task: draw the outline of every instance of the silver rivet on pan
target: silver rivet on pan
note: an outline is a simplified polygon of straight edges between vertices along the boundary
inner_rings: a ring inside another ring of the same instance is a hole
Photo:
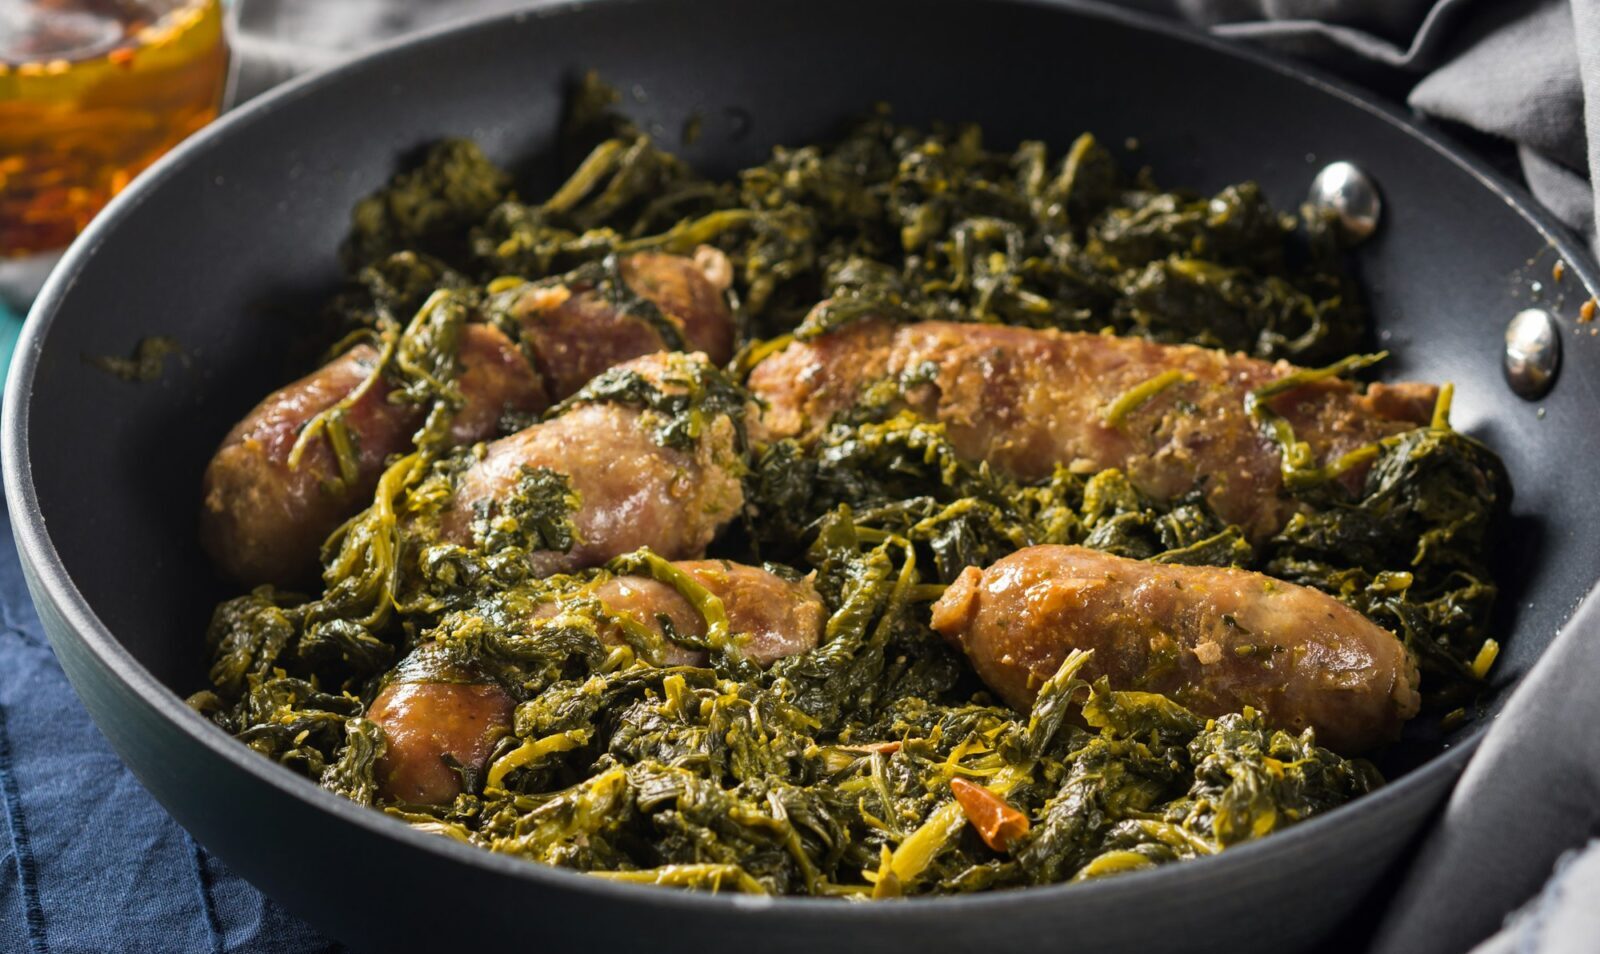
[[[1314,211],[1331,214],[1338,220],[1342,237],[1349,243],[1354,244],[1371,236],[1377,229],[1382,209],[1382,200],[1376,184],[1366,172],[1350,162],[1338,161],[1325,166],[1313,179],[1306,201]]]
[[[1561,341],[1554,318],[1548,311],[1537,307],[1520,311],[1508,324],[1505,334],[1504,372],[1511,389],[1522,398],[1533,400],[1543,396],[1553,384],[1560,365]]]

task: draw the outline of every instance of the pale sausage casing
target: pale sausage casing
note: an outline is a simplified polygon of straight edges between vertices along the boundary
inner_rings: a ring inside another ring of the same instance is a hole
[[[367,715],[385,731],[386,748],[375,769],[380,795],[386,800],[420,804],[449,804],[462,789],[460,769],[482,773],[499,739],[511,731],[514,701],[501,685],[483,676],[441,664],[436,643],[416,649],[397,669],[398,675],[377,695]],[[786,579],[764,569],[725,561],[701,560],[673,564],[722,601],[732,631],[745,637],[741,647],[747,657],[762,665],[815,648],[822,634],[827,609],[808,579]],[[625,615],[663,635],[662,617],[681,633],[704,636],[704,624],[697,611],[671,586],[644,576],[604,577],[589,588],[570,595],[598,597],[610,613]],[[704,665],[705,652],[669,643],[663,665]],[[541,603],[525,615],[532,622],[560,613],[560,602]],[[616,646],[625,640],[613,626],[601,629],[601,639]]]
[[[1393,739],[1419,706],[1416,666],[1398,638],[1327,594],[1245,570],[1153,564],[1072,546],[1038,546],[1023,549],[982,570],[969,566],[933,606],[932,626],[964,650],[982,680],[1011,706],[1030,710],[1040,685],[1054,673],[1072,650],[1094,650],[1084,672],[1085,678],[1107,677],[1113,688],[1160,692],[1203,716],[1220,716],[1250,706],[1262,712],[1270,725],[1292,731],[1313,727],[1321,744],[1352,755]]]
[[[627,404],[600,403],[579,405],[558,416],[490,444],[481,459],[458,477],[452,502],[440,517],[442,535],[463,545],[471,542],[473,524],[479,513],[492,515],[523,478],[524,468],[544,468],[566,475],[581,504],[572,517],[578,540],[567,552],[543,551],[530,555],[532,572],[540,576],[591,567],[645,546],[668,560],[700,557],[719,529],[736,515],[744,502],[741,480],[743,461],[733,420],[725,414],[707,415],[701,432],[687,449],[663,446],[656,435],[657,415]],[[619,367],[657,381],[672,361],[705,361],[705,355],[675,356],[661,354],[642,357]]]
[[[230,432],[211,461],[204,478],[201,535],[203,545],[224,573],[243,583],[296,584],[313,578],[322,541],[341,523],[368,503],[389,456],[407,451],[425,409],[392,402],[389,382],[377,379],[343,415],[355,454],[355,479],[341,480],[337,461],[325,437],[307,442],[296,467],[288,467],[289,452],[312,419],[353,394],[371,376],[379,352],[364,344],[264,399]],[[461,368],[456,384],[464,401],[452,420],[450,443],[464,445],[496,436],[508,412],[526,416],[572,394],[595,375],[620,362],[668,347],[659,325],[592,287],[537,283],[516,294],[511,310],[520,344],[489,324],[472,323],[463,330],[457,355]],[[659,312],[659,320],[674,327],[688,347],[706,351],[720,364],[730,356],[735,325],[723,291],[727,261],[713,250],[696,258],[643,251],[619,260],[620,280]]]
[[[1259,541],[1280,529],[1299,505],[1282,492],[1280,450],[1244,408],[1249,393],[1299,370],[1292,365],[1186,345],[1164,345],[1142,339],[972,323],[930,322],[900,325],[869,319],[788,347],[753,368],[748,385],[765,406],[750,435],[756,441],[817,439],[835,415],[857,403],[865,387],[882,380],[903,382],[902,407],[944,426],[956,452],[1026,481],[1048,478],[1059,464],[1084,474],[1117,467],[1141,490],[1161,500],[1175,499],[1199,487],[1217,514]],[[1276,396],[1267,405],[1293,425],[1296,439],[1308,443],[1319,465],[1395,433],[1429,422],[1438,390],[1426,384],[1371,385],[1364,393],[1342,380],[1324,379]],[[1122,398],[1139,395],[1141,386],[1152,390],[1144,400],[1128,401],[1117,416],[1107,413]],[[1356,490],[1365,469],[1357,467],[1344,476]]]
[[[762,666],[816,647],[821,637],[827,614],[823,601],[808,579],[788,580],[761,568],[720,560],[685,560],[673,564],[721,601],[731,632],[744,638],[740,648],[747,657]],[[659,635],[666,634],[659,618],[664,617],[678,632],[698,637],[705,636],[705,624],[699,612],[673,586],[646,576],[606,577],[587,593],[599,599],[610,612],[625,615]],[[668,642],[662,664],[700,666],[708,660],[704,651]],[[559,613],[559,604],[545,603],[533,615],[536,620]],[[616,644],[625,641],[620,633],[608,628],[600,634],[607,643]]]
[[[654,324],[616,304],[593,288],[535,285],[518,294],[510,310],[539,373],[549,386],[553,401],[567,398],[602,371],[635,357],[673,348]],[[641,252],[619,259],[618,275],[633,293],[652,304],[678,331],[686,350],[705,352],[715,364],[725,364],[733,354],[734,322],[721,286],[707,274],[708,263],[658,252]],[[725,258],[715,264],[725,266]]]
[[[352,436],[356,479],[341,481],[337,460],[325,437],[308,441],[296,466],[288,465],[292,449],[311,420],[352,394],[373,372],[379,353],[370,345],[360,345],[309,375],[271,394],[229,432],[205,471],[200,531],[202,545],[225,574],[243,583],[293,584],[313,577],[321,544],[338,525],[368,502],[389,456],[407,449],[424,413],[417,405],[391,402],[392,387],[380,378],[344,412],[344,424]],[[489,325],[469,325],[463,332],[458,353],[463,371],[457,383],[465,403],[452,422],[451,438],[454,443],[469,443],[492,436],[505,412],[537,412],[548,404],[544,387],[508,337]]]

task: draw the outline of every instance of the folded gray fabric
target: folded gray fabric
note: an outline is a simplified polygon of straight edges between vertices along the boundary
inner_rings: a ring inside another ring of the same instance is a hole
[[[1498,927],[1506,912],[1538,893],[1558,858],[1596,833],[1600,810],[1600,698],[1593,690],[1593,676],[1600,668],[1600,595],[1588,597],[1503,709],[1455,789],[1442,816],[1412,862],[1407,879],[1390,904],[1373,950],[1379,954],[1452,954],[1466,950]],[[1600,897],[1600,853],[1591,852],[1582,863],[1570,865],[1520,921],[1513,921],[1507,931],[1525,940],[1513,949],[1528,952],[1596,951],[1600,946],[1594,898]]]
[[[1191,22],[1208,27],[1219,35],[1269,44],[1286,53],[1320,61],[1331,68],[1350,67],[1354,60],[1418,72],[1431,66],[1454,18],[1474,0],[1175,0],[1174,7]]]
[[[235,42],[236,59],[235,102],[242,102],[298,74],[336,63],[363,49],[405,34],[476,15],[535,5],[527,0],[308,0],[237,0]]]
[[[1124,0],[1126,5],[1181,18],[1223,36],[1298,56],[1399,97],[1427,117],[1468,127],[1500,143],[1512,168],[1518,167],[1534,195],[1594,247],[1597,206],[1592,184],[1600,169],[1600,98],[1600,0]],[[1505,912],[1524,904],[1523,912],[1479,950],[1490,953],[1600,951],[1600,852],[1600,846],[1568,858],[1543,894],[1537,894],[1559,857],[1594,835],[1600,805],[1600,696],[1585,683],[1600,670],[1600,602],[1591,598],[1497,720],[1388,911],[1375,943],[1382,954],[1461,953],[1496,930]],[[238,99],[248,98],[302,71],[325,66],[382,39],[467,16],[531,4],[515,0],[238,0]]]
[[[1600,907],[1594,903],[1595,887],[1600,884],[1600,840],[1590,842],[1584,850],[1568,852],[1557,864],[1556,871],[1543,893],[1512,917],[1505,930],[1473,949],[1473,954],[1518,954],[1535,951],[1545,954],[1591,954],[1600,943]]]
[[[1466,24],[1460,51],[1420,81],[1410,94],[1409,104],[1430,115],[1455,121],[1518,144],[1524,175],[1533,194],[1594,243],[1594,208],[1587,184],[1574,170],[1587,169],[1584,99],[1572,10],[1566,0],[1543,0],[1528,4],[1508,4]]]

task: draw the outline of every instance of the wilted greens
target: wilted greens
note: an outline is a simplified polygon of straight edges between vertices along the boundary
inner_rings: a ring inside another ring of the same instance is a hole
[[[607,574],[645,573],[695,595],[664,561],[645,551],[577,575],[529,579],[518,553],[571,546],[571,488],[559,472],[529,468],[502,513],[475,526],[472,547],[407,536],[395,514],[435,511],[473,451],[447,449],[439,438],[454,408],[454,341],[466,316],[505,323],[505,288],[575,271],[604,283],[617,253],[718,246],[735,265],[730,297],[744,329],[736,373],[780,335],[810,336],[865,315],[1005,323],[1150,336],[1315,363],[1346,357],[1369,335],[1365,316],[1328,230],[1275,212],[1249,182],[1206,196],[1162,190],[1085,135],[1058,155],[1038,141],[996,152],[973,126],[908,129],[882,109],[834,144],[785,148],[727,181],[705,179],[609,111],[609,91],[591,82],[576,95],[566,139],[591,151],[542,202],[528,199],[469,142],[447,141],[356,208],[344,254],[352,284],[331,306],[328,340],[375,340],[400,398],[431,409],[415,452],[391,464],[369,510],[345,524],[324,549],[324,592],[313,599],[263,588],[219,606],[210,633],[212,688],[190,701],[245,744],[331,790],[449,838],[610,879],[713,890],[871,898],[962,892],[1091,878],[1214,853],[1339,805],[1381,784],[1374,768],[1265,725],[1251,710],[1209,721],[1162,697],[1080,680],[1085,655],[1070,656],[1026,715],[999,706],[927,623],[927,605],[959,572],[1036,543],[1077,543],[1140,560],[1247,567],[1328,591],[1402,636],[1419,656],[1431,689],[1457,703],[1493,660],[1486,619],[1495,591],[1483,558],[1510,490],[1492,452],[1438,420],[1362,451],[1375,461],[1359,494],[1314,473],[1289,484],[1306,506],[1277,537],[1256,545],[1195,498],[1155,502],[1115,470],[1022,484],[955,454],[942,429],[870,397],[811,447],[788,441],[748,448],[747,509],[711,554],[812,577],[830,613],[822,646],[760,670],[734,652],[706,600],[705,667],[660,666],[650,632],[608,646],[598,632],[617,619],[584,587]],[[484,768],[459,766],[463,792],[447,805],[386,804],[376,777],[388,740],[367,709],[396,670],[427,657],[434,679],[492,679],[516,705]],[[625,373],[602,376],[575,400],[622,400],[657,412],[660,443],[682,442],[704,409],[743,409],[743,392],[720,375],[677,397]],[[521,608],[555,598],[563,611],[531,624]],[[339,440],[334,414],[303,439]]]

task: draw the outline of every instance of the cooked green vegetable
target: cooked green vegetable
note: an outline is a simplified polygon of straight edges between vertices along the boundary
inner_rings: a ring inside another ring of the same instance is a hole
[[[165,368],[168,355],[183,355],[183,349],[175,339],[158,335],[140,338],[132,354],[127,357],[113,355],[85,356],[86,361],[101,370],[127,381],[141,383],[158,380]]]
[[[367,266],[395,253],[425,251],[447,254],[458,250],[464,230],[478,223],[506,197],[510,177],[490,162],[476,144],[463,140],[450,140],[431,148],[420,165],[397,175],[387,188],[364,199],[353,210],[351,231],[344,249],[345,262],[352,270]]]
[[[352,287],[335,302],[331,333],[375,339],[397,399],[431,408],[414,453],[391,463],[368,511],[346,523],[324,549],[325,592],[310,600],[263,588],[219,606],[209,634],[212,688],[190,701],[255,750],[358,802],[375,805],[423,829],[487,848],[624,881],[711,890],[875,898],[972,891],[1097,877],[1214,853],[1337,806],[1381,784],[1375,769],[1266,726],[1252,710],[1206,721],[1164,697],[1084,682],[1085,653],[1071,655],[1025,715],[996,705],[961,658],[928,627],[926,607],[960,571],[1038,543],[1078,543],[1135,559],[1251,568],[1326,590],[1401,635],[1420,657],[1433,690],[1458,705],[1494,659],[1486,619],[1495,592],[1483,560],[1510,489],[1492,452],[1448,427],[1446,395],[1434,423],[1357,452],[1374,463],[1359,494],[1297,461],[1293,432],[1258,404],[1263,436],[1284,446],[1286,484],[1304,506],[1277,537],[1254,546],[1199,497],[1155,502],[1118,472],[1070,473],[1026,486],[956,454],[941,427],[892,410],[900,390],[920,384],[917,371],[882,384],[812,447],[789,441],[749,448],[745,517],[713,547],[713,555],[811,575],[830,613],[821,646],[761,670],[742,656],[720,599],[664,559],[645,550],[575,575],[528,579],[524,552],[572,548],[577,498],[563,473],[529,467],[493,517],[480,513],[469,547],[427,531],[475,450],[447,451],[440,436],[457,402],[455,348],[462,321],[497,318],[506,289],[566,272],[611,288],[618,252],[716,245],[731,258],[746,367],[790,335],[807,337],[863,316],[1000,322],[1139,335],[1332,364],[1316,376],[1357,370],[1366,321],[1328,233],[1277,214],[1248,182],[1209,197],[1159,190],[1145,177],[1125,178],[1108,151],[1085,135],[1057,160],[1041,142],[992,152],[974,126],[912,130],[880,111],[834,145],[785,148],[729,181],[705,180],[608,110],[614,98],[592,81],[579,89],[567,132],[593,149],[543,202],[527,202],[473,145],[448,141],[357,208],[346,252]],[[456,765],[464,790],[447,805],[396,804],[380,794],[386,734],[367,709],[392,680],[420,678],[411,653],[426,645],[439,672],[482,674],[512,698],[515,713],[482,769]],[[622,401],[644,409],[660,445],[687,448],[712,414],[742,419],[749,397],[722,374],[691,375],[665,389],[626,369],[602,375],[550,415],[590,402]],[[598,579],[648,575],[679,592],[705,623],[703,636],[631,625],[589,594]],[[1135,386],[1102,411],[1112,427],[1182,378],[1173,371]],[[665,640],[710,651],[705,667],[654,666]],[[305,430],[340,447],[337,407]],[[974,805],[1005,821],[981,833],[967,821]]]

